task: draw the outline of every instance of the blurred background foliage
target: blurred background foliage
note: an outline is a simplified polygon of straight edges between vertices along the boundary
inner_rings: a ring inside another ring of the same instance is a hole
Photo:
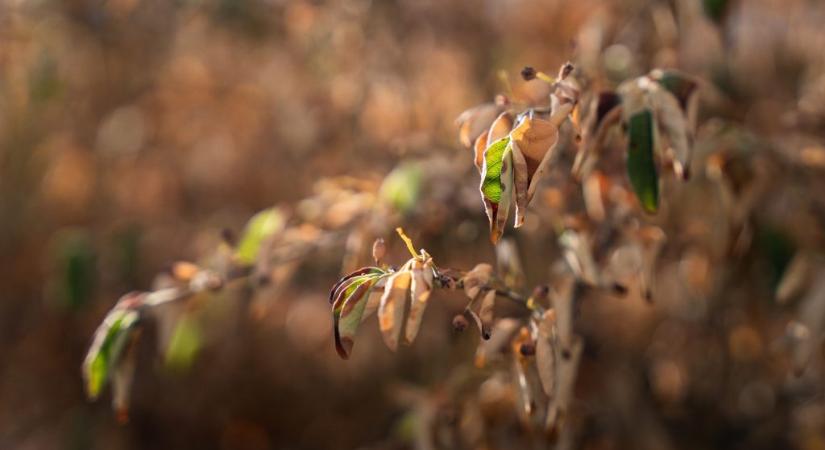
[[[513,448],[532,442],[512,413],[512,394],[497,377],[471,367],[477,336],[453,333],[449,318],[463,307],[456,294],[437,292],[416,345],[390,355],[373,327],[365,327],[352,361],[342,362],[333,349],[326,290],[343,271],[367,262],[375,228],[352,233],[353,216],[375,215],[385,231],[400,222],[445,267],[465,267],[493,261],[471,156],[457,144],[454,120],[462,110],[503,91],[526,96],[537,87],[516,76],[527,64],[552,72],[567,59],[612,84],[660,66],[678,68],[705,80],[696,162],[705,171],[683,187],[664,181],[669,205],[654,222],[669,234],[654,307],[633,295],[623,303],[602,302],[581,311],[590,346],[579,380],[589,415],[578,424],[580,445],[589,448],[823,448],[825,423],[821,362],[796,378],[775,351],[797,313],[794,305],[776,305],[772,293],[797,250],[820,254],[823,248],[825,145],[825,4],[814,0],[526,1],[353,0],[348,2],[256,0],[8,0],[0,6],[0,447],[24,449],[238,448],[422,448],[421,430],[431,424],[438,447]],[[130,421],[120,426],[106,404],[85,402],[79,368],[93,330],[117,297],[130,290],[151,288],[159,271],[175,260],[205,258],[220,244],[222,228],[239,232],[251,215],[274,204],[311,227],[300,229],[310,242],[317,228],[346,230],[346,238],[295,262],[249,302],[234,302],[229,293],[182,319],[163,362],[148,345],[141,353]],[[558,179],[538,195],[523,229],[507,233],[517,243],[529,286],[545,282],[559,251],[554,234],[566,202],[578,195]],[[723,171],[733,206],[718,192],[712,175]],[[752,237],[743,252],[731,254],[741,227]],[[650,393],[652,404],[626,401],[641,391]],[[389,238],[390,253],[399,259],[405,249]],[[821,340],[812,353],[822,359]]]

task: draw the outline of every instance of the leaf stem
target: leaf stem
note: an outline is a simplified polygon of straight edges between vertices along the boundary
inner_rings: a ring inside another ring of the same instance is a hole
[[[397,227],[396,230],[397,233],[406,244],[408,250],[412,256],[412,257],[417,259],[421,257],[416,251],[413,244],[412,240],[406,235],[402,227]]]

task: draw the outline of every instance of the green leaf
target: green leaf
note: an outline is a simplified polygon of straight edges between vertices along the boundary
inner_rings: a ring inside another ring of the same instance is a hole
[[[182,317],[176,325],[166,350],[165,361],[167,367],[180,370],[188,369],[194,361],[202,345],[202,331],[196,319],[187,314]]]
[[[377,267],[368,266],[370,267],[364,267],[357,270],[344,276],[334,285],[330,291],[329,298],[329,303],[334,304],[336,298],[336,294],[339,287],[349,280],[355,277],[370,274],[381,274],[385,273],[385,271]]]
[[[344,359],[348,358],[353,345],[353,339],[360,324],[372,291],[378,284],[381,275],[371,274],[359,278],[348,286],[342,298],[339,309],[333,313],[335,344],[338,354]]]
[[[503,233],[512,201],[514,184],[513,149],[511,140],[509,136],[497,141],[490,145],[485,152],[485,159],[482,171],[480,190],[490,225],[490,236],[493,243],[497,243]]]
[[[628,121],[628,136],[627,165],[628,174],[632,187],[644,210],[649,213],[655,213],[658,209],[658,179],[654,159],[654,123],[652,110],[644,109],[630,117]]]
[[[54,261],[56,269],[56,276],[50,283],[50,288],[62,302],[61,306],[76,310],[86,305],[94,293],[96,277],[96,257],[91,237],[86,229],[71,229],[59,233],[56,238]]]
[[[97,398],[110,377],[111,373],[118,362],[129,336],[132,328],[139,318],[139,313],[135,310],[115,307],[106,317],[95,333],[95,337],[83,363],[83,373],[86,384],[87,396],[91,399]]]
[[[718,24],[721,23],[730,5],[730,0],[703,0],[702,5],[705,15]]]
[[[481,187],[481,192],[486,199],[494,203],[500,203],[503,187],[500,180],[502,165],[502,161],[506,149],[510,142],[510,137],[507,136],[496,141],[488,147],[484,154],[485,162]]]
[[[391,206],[396,210],[405,214],[409,213],[416,206],[420,192],[421,182],[421,168],[416,164],[410,164],[409,163],[399,165],[385,178],[380,188],[379,193],[380,198],[387,204]]]
[[[238,260],[243,264],[251,265],[256,261],[262,245],[270,237],[283,229],[285,223],[283,216],[277,208],[269,208],[258,213],[249,220],[246,226],[242,237],[237,247],[235,255]]]

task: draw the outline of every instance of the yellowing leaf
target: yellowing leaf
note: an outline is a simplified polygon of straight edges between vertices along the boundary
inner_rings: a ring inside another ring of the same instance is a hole
[[[424,311],[433,288],[433,271],[431,261],[414,261],[411,273],[412,277],[411,284],[411,304],[405,330],[405,342],[410,345],[417,335],[420,327]]]
[[[276,208],[269,208],[258,213],[249,220],[235,252],[235,256],[241,264],[250,265],[255,263],[262,246],[271,237],[282,230],[285,224],[284,218],[281,212]]]
[[[403,321],[404,309],[404,301],[411,282],[411,273],[407,265],[400,270],[389,277],[384,288],[384,293],[381,298],[378,310],[379,325],[384,341],[389,348],[394,351],[397,349],[398,343]]]

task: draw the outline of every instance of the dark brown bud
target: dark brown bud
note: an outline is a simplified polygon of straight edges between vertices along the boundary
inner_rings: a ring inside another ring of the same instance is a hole
[[[567,78],[574,69],[574,67],[570,62],[566,62],[560,69],[558,78],[561,80]]]
[[[269,286],[272,282],[272,278],[270,274],[266,272],[263,272],[256,274],[255,279],[256,283],[261,287]]]
[[[376,264],[380,264],[386,254],[386,246],[385,242],[383,238],[378,238],[373,242],[372,253],[373,259],[375,260]]]
[[[467,319],[463,315],[459,314],[454,317],[452,321],[452,325],[455,331],[459,332],[463,332],[467,327],[469,325]]]
[[[543,301],[547,299],[549,294],[549,287],[546,285],[540,285],[535,287],[533,291],[532,296],[535,301]]]
[[[530,356],[535,355],[536,349],[535,344],[531,342],[526,342],[521,344],[519,350],[522,356]]]
[[[614,283],[613,283],[611,287],[613,292],[617,295],[621,296],[625,296],[628,292],[628,288],[624,285],[620,283],[616,282]]]
[[[235,244],[235,237],[233,231],[227,228],[225,228],[221,230],[221,238],[227,245],[234,246]]]
[[[522,78],[526,81],[528,81],[532,80],[536,78],[536,71],[533,67],[527,66],[521,70],[521,74]]]

